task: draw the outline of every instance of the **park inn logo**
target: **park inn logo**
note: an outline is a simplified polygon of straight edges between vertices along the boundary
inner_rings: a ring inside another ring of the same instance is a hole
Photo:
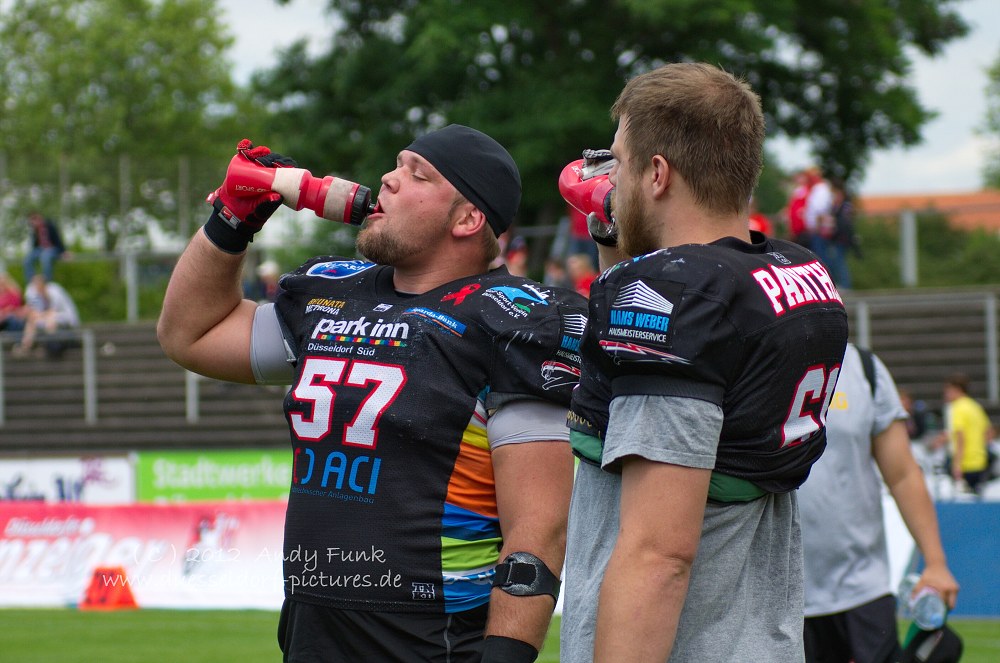
[[[311,335],[311,339],[319,341],[358,343],[374,345],[383,345],[402,346],[409,335],[409,325],[404,322],[386,322],[380,318],[372,322],[363,316],[354,320],[336,320],[324,318],[317,323]]]

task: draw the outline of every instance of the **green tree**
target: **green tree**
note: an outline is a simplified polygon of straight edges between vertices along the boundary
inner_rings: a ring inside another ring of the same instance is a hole
[[[202,202],[206,191],[217,185],[228,154],[233,152],[238,107],[241,127],[254,121],[231,78],[225,53],[233,41],[219,21],[215,0],[13,0],[0,16],[0,145],[6,164],[5,209],[11,219],[20,219],[29,207],[66,215],[62,222],[103,238],[104,249],[114,249],[119,236],[137,236],[152,218],[174,231],[186,208]],[[17,238],[21,223],[7,229],[6,238]]]
[[[933,57],[946,43],[968,31],[949,0],[928,0],[836,2],[809,0],[579,0],[512,0],[502,3],[457,3],[452,0],[329,0],[329,8],[341,17],[327,53],[310,59],[302,43],[285,51],[280,66],[255,78],[259,94],[277,110],[270,123],[284,150],[315,170],[344,173],[373,184],[414,134],[455,121],[484,129],[510,147],[522,171],[524,191],[520,224],[552,223],[560,211],[555,182],[561,168],[584,148],[607,146],[614,132],[607,111],[627,78],[668,61],[699,60],[713,62],[746,79],[761,95],[771,132],[809,139],[826,173],[846,179],[859,178],[872,149],[917,143],[921,127],[932,117],[907,81],[913,48]]]
[[[918,238],[917,261],[919,287],[944,287],[997,284],[1000,280],[995,269],[995,257],[1000,251],[1000,237],[984,229],[967,230],[953,228],[940,212],[930,209],[917,213]],[[859,216],[857,220],[857,231],[860,238],[861,252],[850,256],[849,263],[856,290],[901,288],[900,263],[900,228],[897,220]]]
[[[986,90],[987,112],[983,129],[984,133],[996,140],[1000,141],[1000,54],[988,72],[989,81]],[[1000,147],[988,155],[983,174],[984,183],[988,187],[1000,189]]]
[[[757,207],[763,213],[774,216],[785,207],[789,193],[788,186],[790,174],[783,169],[778,159],[769,149],[765,149],[764,158],[764,166],[755,195]]]

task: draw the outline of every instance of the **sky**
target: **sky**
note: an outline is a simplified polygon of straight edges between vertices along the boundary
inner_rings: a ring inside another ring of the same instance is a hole
[[[922,144],[906,149],[900,148],[874,152],[859,190],[862,195],[965,192],[981,189],[981,175],[988,151],[1000,149],[997,138],[981,135],[976,131],[985,123],[987,70],[1000,56],[1000,0],[963,0],[954,6],[971,27],[968,36],[950,43],[936,59],[914,56],[913,83],[923,104],[940,115],[924,126]],[[234,76],[241,82],[247,81],[254,70],[269,68],[276,60],[279,49],[303,37],[309,41],[311,53],[323,52],[335,19],[325,12],[326,0],[292,0],[287,6],[279,6],[272,0],[218,0],[236,42],[231,54],[235,65]],[[769,143],[784,168],[791,170],[812,164],[807,143],[800,141],[795,143],[779,138]]]

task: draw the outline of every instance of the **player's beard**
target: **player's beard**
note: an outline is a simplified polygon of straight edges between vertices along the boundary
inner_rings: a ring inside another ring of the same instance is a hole
[[[416,247],[407,242],[405,238],[389,231],[384,227],[376,229],[365,226],[359,233],[356,240],[356,249],[367,259],[378,264],[391,265],[396,265],[415,252]]]
[[[620,250],[629,256],[639,256],[659,250],[659,226],[651,216],[648,207],[639,187],[629,187],[625,195],[620,191],[616,193],[615,202],[615,218],[618,229],[618,245]]]

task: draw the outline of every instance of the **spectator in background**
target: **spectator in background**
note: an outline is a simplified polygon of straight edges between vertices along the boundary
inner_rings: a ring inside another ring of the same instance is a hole
[[[278,282],[281,275],[281,270],[277,263],[271,260],[260,263],[256,269],[257,280],[255,286],[255,291],[253,297],[258,303],[275,302],[279,289]]]
[[[946,378],[943,390],[943,399],[945,403],[945,429],[933,441],[933,448],[940,448],[950,441],[949,466],[951,475],[958,486],[964,482],[972,492],[980,495],[989,473],[989,442],[994,436],[994,429],[983,407],[969,395],[969,378],[961,373],[955,373]]]
[[[572,284],[572,288],[585,297],[589,297],[591,283],[599,275],[589,254],[581,253],[568,256],[566,263],[568,276]]]
[[[38,211],[31,213],[28,218],[29,232],[29,248],[23,263],[25,281],[30,283],[35,273],[35,264],[39,263],[46,282],[52,282],[55,262],[65,255],[66,251],[59,229],[54,221],[45,217]]]
[[[749,225],[750,231],[757,231],[769,237],[773,237],[773,227],[769,217],[758,210],[756,197],[752,197],[750,203]]]
[[[588,227],[586,215],[572,207],[568,205],[567,208],[570,224],[570,239],[566,256],[569,256],[582,253],[590,256],[592,263],[596,265],[599,259],[596,245],[592,239]]]
[[[527,276],[528,268],[528,259],[529,255],[528,248],[526,241],[523,236],[515,236],[511,240],[506,250],[505,261],[509,273],[516,276]]]
[[[859,350],[849,343],[826,420],[827,447],[798,491],[804,563],[805,595],[804,641],[807,663],[895,663],[900,653],[896,619],[896,603],[890,583],[889,559],[882,512],[882,479],[888,488],[926,564],[914,593],[928,586],[938,591],[948,606],[953,608],[959,587],[947,565],[933,504],[922,472],[911,450],[905,423],[907,416],[890,373],[879,359],[871,354],[873,376],[867,376]]]
[[[822,171],[815,165],[806,170],[806,176],[809,189],[803,214],[806,231],[809,233],[811,245],[808,246],[825,264],[829,264],[827,255],[829,241],[833,234],[833,193],[829,183],[823,176]]]
[[[839,289],[848,289],[852,287],[851,273],[847,261],[848,256],[851,251],[860,252],[855,230],[853,202],[843,181],[833,179],[831,183],[832,197],[832,215],[833,225],[826,248],[825,260],[832,277]]]
[[[922,400],[915,400],[910,391],[902,387],[898,391],[901,403],[909,415],[906,421],[907,431],[911,441],[918,441],[927,433],[928,427],[928,412],[926,403]]]
[[[18,331],[24,328],[24,304],[21,290],[16,281],[5,272],[0,272],[0,331]]]
[[[562,287],[572,289],[573,283],[567,271],[566,266],[562,260],[551,256],[546,262],[543,280],[544,285],[551,286]]]
[[[806,227],[804,214],[806,203],[810,190],[809,181],[806,171],[799,171],[793,177],[793,188],[786,207],[789,239],[794,242],[811,249],[812,242],[811,236]]]
[[[33,349],[36,337],[41,333],[52,333],[58,330],[73,329],[80,327],[80,320],[76,305],[63,287],[56,282],[48,282],[42,274],[35,274],[25,291],[25,297],[27,313],[21,343],[13,349],[16,355],[25,356]],[[50,357],[57,357],[66,349],[66,342],[58,340],[52,340],[45,343],[45,352]]]

